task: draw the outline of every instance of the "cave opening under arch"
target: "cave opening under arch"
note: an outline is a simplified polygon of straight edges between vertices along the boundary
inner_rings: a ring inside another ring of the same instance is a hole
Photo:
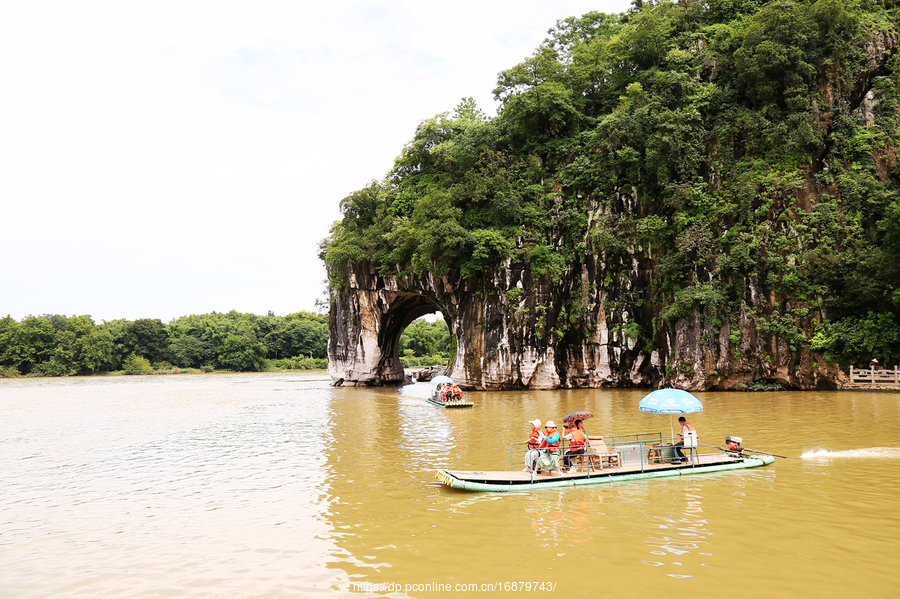
[[[400,338],[405,329],[416,320],[429,314],[438,313],[447,324],[451,339],[450,358],[445,370],[450,372],[454,364],[456,344],[453,324],[446,309],[433,299],[420,294],[409,293],[399,295],[381,319],[377,340],[381,355],[378,367],[383,372],[398,371],[405,373],[400,357]]]

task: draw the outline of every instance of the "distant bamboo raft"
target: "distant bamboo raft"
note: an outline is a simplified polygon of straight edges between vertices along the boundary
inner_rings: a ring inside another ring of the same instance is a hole
[[[900,387],[900,365],[891,370],[873,369],[855,369],[851,364],[850,369],[850,383],[855,386],[879,386]]]

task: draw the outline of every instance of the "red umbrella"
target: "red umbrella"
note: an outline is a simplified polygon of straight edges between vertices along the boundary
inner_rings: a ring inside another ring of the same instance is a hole
[[[569,414],[564,417],[563,420],[564,423],[572,423],[576,420],[585,420],[593,417],[592,413],[586,410],[581,410]]]

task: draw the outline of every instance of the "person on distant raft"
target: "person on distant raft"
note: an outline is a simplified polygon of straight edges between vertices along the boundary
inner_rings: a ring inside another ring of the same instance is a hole
[[[528,448],[525,454],[525,467],[522,471],[526,472],[537,471],[537,462],[541,455],[541,447],[545,446],[545,437],[544,433],[541,429],[541,421],[537,419],[528,422],[532,425],[530,436],[526,444]]]
[[[452,401],[460,401],[462,398],[462,391],[456,383],[453,383],[448,392],[448,398]]]
[[[677,456],[673,462],[675,464],[680,464],[682,460],[686,459],[686,457],[682,451],[684,444],[684,438],[686,433],[690,431],[696,432],[696,428],[691,424],[687,422],[685,417],[681,416],[678,420],[681,426],[681,440],[677,443],[674,446],[677,453]]]
[[[878,360],[873,358],[870,362],[869,365],[869,369],[875,371],[877,371],[878,365]]]
[[[585,452],[585,447],[587,442],[587,438],[581,428],[582,420],[576,420],[573,426],[569,428],[568,433],[565,438],[569,443],[569,448],[564,455],[564,463],[568,473],[574,473],[578,469],[572,466],[572,458],[575,456],[583,456]]]

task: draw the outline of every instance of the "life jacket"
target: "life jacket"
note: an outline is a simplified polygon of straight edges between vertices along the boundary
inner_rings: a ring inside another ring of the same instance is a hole
[[[561,441],[558,431],[552,434],[555,436],[555,441],[550,442],[550,437],[546,438],[544,446],[549,449],[550,453],[558,453],[558,449],[560,445]]]
[[[530,449],[534,449],[538,448],[543,447],[546,441],[545,437],[542,431],[538,429],[533,428],[531,437],[527,443],[527,445]],[[535,441],[534,439],[538,439]]]
[[[573,438],[569,445],[570,449],[578,449],[583,448],[587,440],[586,436],[581,430],[577,429],[573,429],[570,433]]]
[[[684,436],[684,428],[687,428],[688,431],[692,431],[696,432],[696,428],[691,424],[687,422],[684,422],[682,426],[682,440]]]

